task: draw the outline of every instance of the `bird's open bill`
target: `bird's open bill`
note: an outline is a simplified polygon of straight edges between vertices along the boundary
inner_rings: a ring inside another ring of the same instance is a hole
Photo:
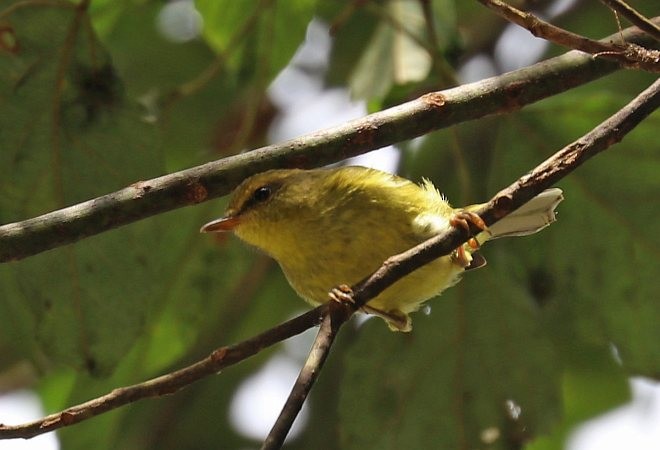
[[[206,224],[201,227],[200,232],[206,233],[211,232],[226,232],[231,231],[240,223],[240,218],[235,216],[233,217],[230,216],[217,219]]]

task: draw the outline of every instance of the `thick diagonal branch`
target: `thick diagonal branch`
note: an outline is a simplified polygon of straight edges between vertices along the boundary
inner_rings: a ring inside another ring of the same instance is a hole
[[[318,372],[329,351],[336,331],[350,315],[337,312],[332,316],[332,323],[327,316],[329,308],[326,304],[239,344],[219,348],[206,358],[190,366],[142,383],[117,389],[108,394],[33,422],[17,425],[0,425],[0,439],[28,438],[74,424],[137,400],[170,394],[204,377],[211,375],[252,355],[267,347],[319,324],[324,319],[327,323],[317,336],[318,352],[312,352],[308,363],[292,392],[295,397],[290,403],[287,415],[272,442],[276,444],[284,439],[297,412],[316,379]],[[618,142],[637,125],[660,106],[660,80],[657,81],[614,115],[584,136],[561,150],[512,184],[495,195],[478,213],[489,226],[493,224],[566,176],[590,158]],[[415,270],[441,256],[446,255],[470,238],[464,229],[457,228],[430,239],[405,252],[390,258],[374,273],[353,286],[355,304],[350,309],[355,310],[369,301],[395,282]]]
[[[227,194],[241,181],[252,174],[276,167],[293,167],[310,168],[334,162],[466,121],[519,109],[524,106],[594,80],[618,69],[616,64],[574,51],[523,69],[444,91],[427,94],[415,100],[330,129],[304,136],[281,144],[273,145],[146,181],[141,181],[116,192],[34,218],[0,226],[0,262],[14,261],[164,212]],[[627,29],[622,34],[627,41],[642,44],[652,42],[652,38],[637,29]],[[616,34],[603,41],[619,38]]]
[[[619,141],[638,124],[660,106],[660,79],[629,104],[589,133],[563,149],[508,187],[501,191],[478,212],[487,224],[491,225],[515,210],[578,167],[587,160]],[[351,315],[342,313],[349,305],[341,305],[331,302],[330,312],[337,311],[325,318],[308,358],[276,422],[262,446],[262,450],[272,450],[280,448],[315,381],[329,352],[337,331]],[[432,238],[405,252],[390,258],[375,272],[352,287],[354,303],[350,308],[355,311],[395,282],[415,270],[441,256],[446,255],[469,238],[464,229],[456,228],[451,232]]]
[[[618,142],[643,120],[660,107],[660,80],[656,80],[653,84],[622,109],[588,133],[552,156],[512,184],[498,193],[476,213],[490,226],[518,208],[547,188],[558,182],[589,159]],[[355,305],[357,309],[379,294],[397,280],[437,258],[448,254],[469,238],[468,233],[461,228],[455,228],[451,232],[436,236],[401,254],[391,257],[375,272],[353,287]],[[474,228],[471,233],[476,234],[481,230]]]

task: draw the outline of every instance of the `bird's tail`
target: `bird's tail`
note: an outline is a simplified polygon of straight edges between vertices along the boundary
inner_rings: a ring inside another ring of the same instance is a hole
[[[509,236],[523,236],[535,233],[539,231],[552,223],[556,220],[555,209],[558,204],[563,200],[563,194],[561,189],[557,188],[552,188],[544,191],[540,194],[530,200],[525,204],[488,228],[489,229],[477,235],[477,240],[482,243],[488,240]],[[480,205],[466,208],[468,210],[475,208]]]

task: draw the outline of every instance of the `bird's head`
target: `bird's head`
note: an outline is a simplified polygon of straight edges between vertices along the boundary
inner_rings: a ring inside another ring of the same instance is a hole
[[[281,247],[286,245],[304,230],[297,229],[304,226],[306,216],[312,211],[318,191],[318,177],[314,172],[294,169],[283,169],[264,172],[250,177],[243,181],[235,190],[223,217],[212,221],[202,226],[200,232],[225,232],[232,231],[239,237],[245,241],[275,255]]]

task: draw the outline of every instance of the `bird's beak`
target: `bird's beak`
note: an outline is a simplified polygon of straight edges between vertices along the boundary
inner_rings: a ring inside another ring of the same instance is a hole
[[[232,231],[240,222],[240,217],[236,216],[227,216],[210,222],[202,226],[200,230],[201,233],[218,232],[225,232]]]

